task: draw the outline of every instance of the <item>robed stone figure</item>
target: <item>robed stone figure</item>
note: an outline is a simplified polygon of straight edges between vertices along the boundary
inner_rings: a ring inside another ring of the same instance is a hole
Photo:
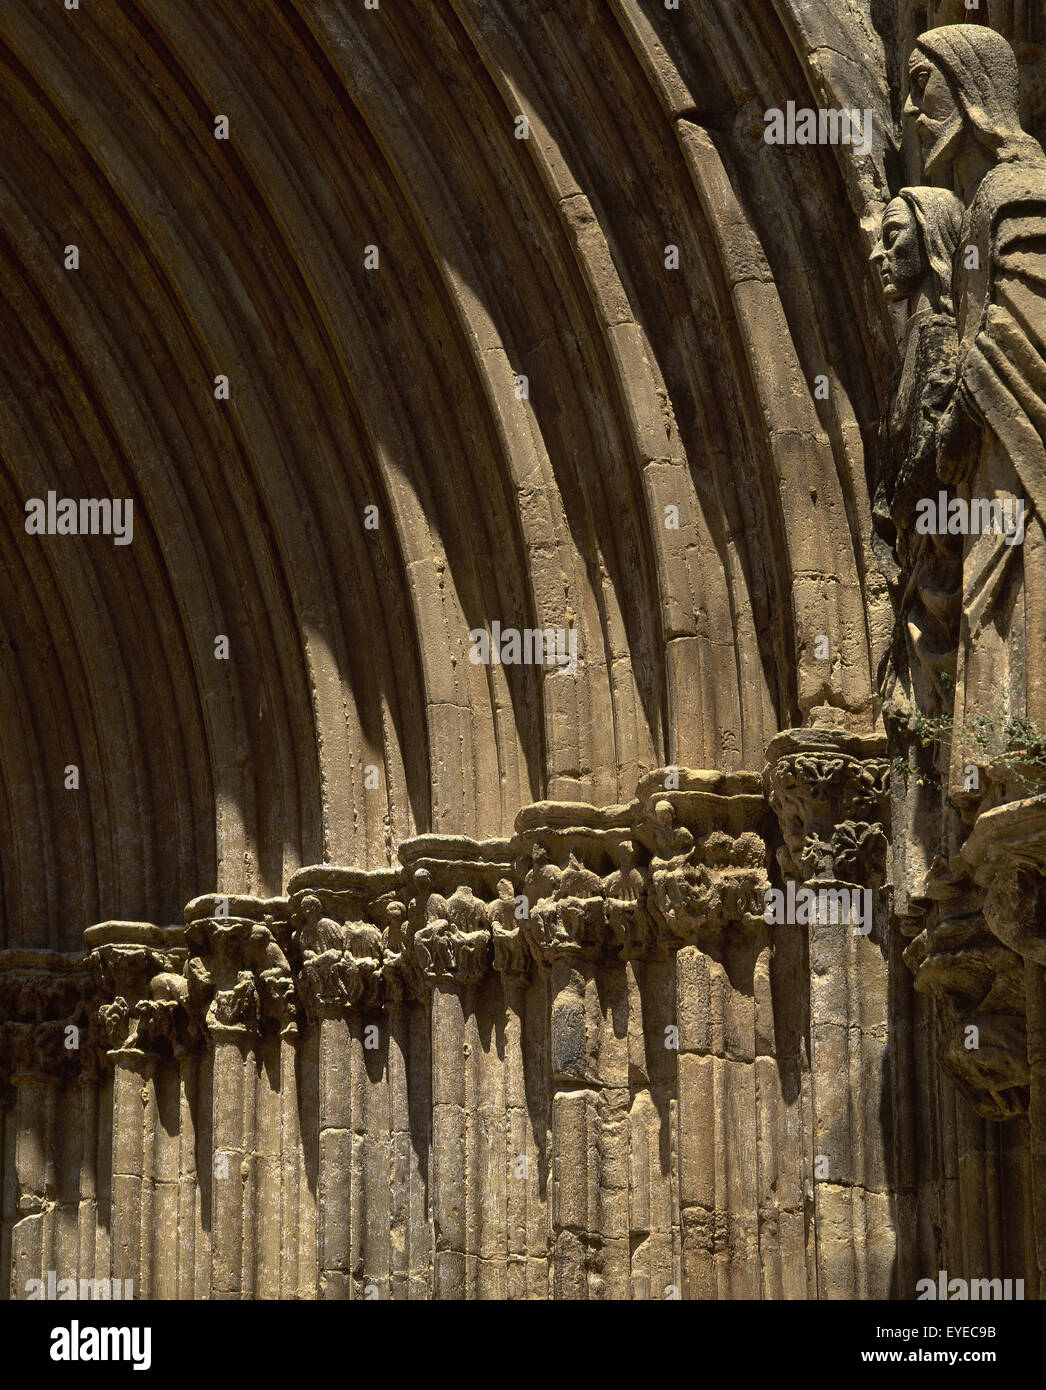
[[[1046,153],[1020,126],[1018,62],[1006,39],[988,27],[970,24],[943,27],[921,35],[910,60],[911,93],[905,113],[915,118],[927,178],[955,187],[965,206],[955,263],[954,297],[959,345],[955,388],[938,430],[938,471],[962,499],[1009,501],[1011,516],[1024,504],[1023,534],[969,534],[964,539],[961,630],[957,666],[949,794],[972,811],[992,782],[992,801],[1028,794],[1029,786],[1014,754],[1027,730],[1046,730],[1046,434]]]
[[[951,191],[932,187],[907,187],[886,207],[873,256],[887,302],[908,305],[900,363],[891,380],[880,430],[872,544],[894,598],[898,621],[880,680],[885,710],[901,729],[911,730],[921,715],[941,720],[952,713],[962,579],[962,541],[957,536],[916,533],[914,523],[920,498],[938,494],[937,429],[954,389],[958,348],[952,294],[953,266],[964,208]],[[942,835],[940,794],[934,789],[947,771],[935,746],[923,746],[917,738],[905,736],[906,770],[892,778],[895,902],[901,915],[909,913],[909,898],[919,897]]]

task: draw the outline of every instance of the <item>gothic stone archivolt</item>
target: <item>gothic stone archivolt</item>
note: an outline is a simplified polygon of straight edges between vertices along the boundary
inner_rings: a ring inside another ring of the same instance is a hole
[[[0,410],[6,511],[49,489],[133,498],[137,531],[125,554],[101,538],[5,534],[12,595],[3,612],[3,934],[0,956],[0,1267],[11,1298],[37,1297],[49,1278],[131,1281],[136,1298],[713,1299],[916,1298],[925,1279],[1014,1280],[1036,1298],[1046,1271],[1046,163],[1042,148],[1046,30],[1027,6],[768,4],[699,6],[547,4],[414,6],[408,30],[386,5],[362,18],[321,6],[274,6],[264,27],[230,4],[128,12],[102,0],[85,12],[15,7],[0,23],[10,74],[4,296],[25,365]],[[763,140],[763,113],[789,103],[861,111],[867,141],[786,148]],[[570,665],[475,661],[471,634],[570,631]]]

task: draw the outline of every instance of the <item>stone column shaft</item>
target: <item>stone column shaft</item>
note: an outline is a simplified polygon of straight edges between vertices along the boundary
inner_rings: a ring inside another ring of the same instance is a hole
[[[137,1297],[143,1281],[143,1182],[151,1084],[156,1062],[155,1055],[136,1048],[125,1047],[109,1053],[113,1069],[112,1202],[112,1277],[121,1280],[133,1279]]]
[[[211,1057],[212,1083],[212,1172],[211,1181],[212,1203],[212,1298],[235,1299],[248,1295],[251,1280],[250,1255],[253,1245],[249,1210],[251,1173],[248,1155],[252,1152],[254,1068],[248,1035],[219,1027],[212,1030]]]
[[[435,1244],[434,1286],[433,1296],[440,1299],[458,1299],[466,1297],[466,1186],[468,1173],[466,1130],[467,1093],[465,1043],[466,1012],[462,988],[449,980],[436,980],[431,997],[432,1072],[432,1123],[433,1133],[431,1191]]]
[[[351,1025],[349,1017],[338,1009],[320,1016],[318,1027],[319,1108],[318,1242],[321,1297],[332,1300],[346,1299],[350,1296],[352,1196],[351,1059]]]

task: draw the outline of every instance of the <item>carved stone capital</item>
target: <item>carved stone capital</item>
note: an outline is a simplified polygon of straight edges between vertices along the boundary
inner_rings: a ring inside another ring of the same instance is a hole
[[[613,943],[605,898],[566,896],[552,900],[545,899],[536,904],[524,926],[524,933],[530,949],[542,964],[550,965],[558,960],[567,959],[596,961],[608,954]]]
[[[81,1074],[95,1064],[88,1010],[91,982],[83,961],[56,952],[16,949],[0,953],[0,1104],[9,1104],[14,1098],[13,1086],[24,1080],[63,1080]]]
[[[647,909],[647,874],[640,862],[645,853],[633,836],[628,806],[598,808],[578,803],[542,802],[522,809],[515,820],[520,854],[515,864],[524,912],[519,934],[532,959],[546,967],[565,959],[612,962],[642,955],[657,948],[657,926]]]
[[[147,923],[110,922],[89,928],[85,934],[88,964],[97,995],[94,1018],[100,1045],[109,1064],[126,1062],[131,1053],[153,1053],[164,1041],[177,1056],[185,1050],[193,1027],[186,1007],[188,991],[184,973],[184,952],[181,929],[163,929]]]
[[[464,837],[424,836],[399,847],[408,883],[404,891],[408,901],[403,950],[394,968],[416,996],[439,984],[446,986],[473,986],[481,982],[492,964],[492,914],[509,880],[512,845],[506,840],[475,841]],[[501,952],[508,950],[508,940],[502,940]]]
[[[187,1005],[198,1025],[212,1038],[251,1038],[264,1031],[276,1031],[285,1036],[293,1036],[297,1028],[297,1002],[294,977],[286,954],[290,933],[286,899],[265,900],[212,897],[197,899],[186,907],[186,939],[190,951],[186,965]]]
[[[805,882],[835,880],[867,887],[878,887],[885,877],[889,818],[889,764],[883,756],[884,741],[850,734],[840,727],[817,727],[787,731],[779,735],[769,745],[764,779],[768,800],[779,821],[784,841],[778,857],[785,876]]]
[[[337,924],[327,919],[328,935],[336,928],[342,945],[333,945],[319,951],[306,947],[302,951],[302,963],[298,981],[298,991],[310,1021],[353,1008],[368,1008],[376,1006],[384,996],[387,981],[383,971],[383,949],[382,934],[373,924],[360,922]],[[306,928],[306,940],[312,939]]]
[[[37,1023],[7,1021],[0,1025],[0,1072],[4,1085],[15,1089],[26,1083],[55,1084],[78,1077],[82,1064],[79,1048],[69,1045],[76,1026],[57,1020],[47,1020]]]
[[[634,822],[635,840],[650,852],[646,875],[646,906],[655,926],[659,948],[698,945],[705,949],[718,949],[723,931],[761,931],[765,904],[767,848],[759,829],[766,810],[758,778],[749,773],[730,778],[723,774],[671,769],[646,780],[649,786]]]
[[[461,886],[445,902],[445,915],[428,917],[411,940],[411,957],[416,967],[427,980],[465,986],[479,984],[489,967],[491,937],[488,905],[474,895],[471,887]]]

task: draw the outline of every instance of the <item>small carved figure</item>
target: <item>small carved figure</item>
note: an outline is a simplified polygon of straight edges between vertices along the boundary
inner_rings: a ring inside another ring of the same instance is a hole
[[[613,846],[612,853],[617,866],[603,881],[606,898],[624,902],[634,902],[642,896],[644,889],[644,878],[642,872],[635,865],[636,856],[635,847],[631,840],[625,839]]]
[[[557,900],[568,898],[588,899],[593,898],[602,898],[606,895],[603,880],[596,874],[587,868],[572,849],[569,854],[567,867],[563,870],[555,894]]]
[[[695,846],[692,834],[684,827],[675,825],[675,810],[671,802],[662,799],[655,804],[653,812],[653,836],[656,854],[656,858],[666,863],[674,859],[687,856]]]
[[[333,919],[323,915],[322,906],[318,897],[309,893],[301,900],[300,911],[303,922],[299,936],[299,941],[303,954],[307,958],[329,951],[340,951],[344,949],[345,941],[344,927]]]
[[[531,866],[527,872],[524,881],[524,893],[532,911],[539,902],[546,898],[551,898],[555,896],[563,871],[550,861],[547,849],[540,843],[534,843],[531,852]]]
[[[508,878],[501,878],[497,885],[497,900],[489,905],[488,914],[491,925],[495,969],[507,976],[519,977],[525,973],[528,963],[527,940],[523,931],[521,919],[517,915],[517,903],[513,884]]]
[[[394,1003],[400,1003],[408,993],[417,993],[420,983],[411,952],[411,935],[406,905],[398,899],[391,899],[385,907],[385,926],[382,936],[383,950],[381,972],[384,979],[388,997]]]

